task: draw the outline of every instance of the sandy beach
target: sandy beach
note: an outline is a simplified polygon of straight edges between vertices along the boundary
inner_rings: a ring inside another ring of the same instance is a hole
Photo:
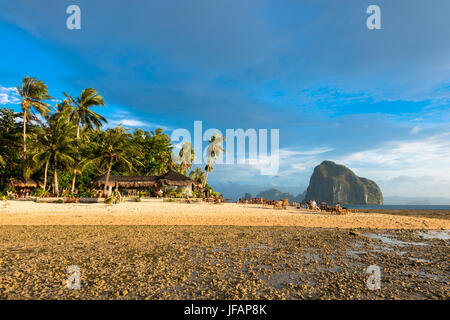
[[[79,203],[75,204],[41,203],[30,201],[1,201],[0,206],[0,225],[202,225],[206,226],[215,225],[244,226],[292,226],[320,228],[346,228],[399,229],[450,229],[450,215],[409,215],[378,213],[350,213],[346,215],[337,215],[329,213],[322,213],[290,207],[286,210],[275,209],[258,205],[229,204],[181,203],[156,201],[146,202],[129,202],[113,205],[107,205],[102,203],[88,204]]]

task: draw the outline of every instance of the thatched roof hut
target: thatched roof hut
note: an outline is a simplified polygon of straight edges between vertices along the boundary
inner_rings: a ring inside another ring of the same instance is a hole
[[[198,183],[186,176],[177,172],[171,171],[169,171],[169,172],[163,175],[157,177],[157,181],[162,184],[165,184],[171,186],[182,186],[197,185]]]
[[[9,187],[20,188],[43,188],[43,184],[42,182],[33,179],[27,178],[20,177],[22,178],[10,178],[8,181],[8,185]]]
[[[130,188],[151,187],[157,184],[156,176],[118,176],[110,175],[107,186],[119,187]],[[105,185],[106,181],[106,175],[97,178],[92,181],[92,185],[100,187]]]
[[[198,183],[182,174],[172,171],[160,176],[117,176],[111,175],[108,182],[107,186],[129,188],[146,188],[151,187],[157,185],[180,186],[199,185]],[[95,186],[100,187],[104,186],[106,182],[106,174],[93,180],[91,184]]]

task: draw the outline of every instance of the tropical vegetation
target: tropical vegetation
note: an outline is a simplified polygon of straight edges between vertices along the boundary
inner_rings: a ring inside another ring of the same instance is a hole
[[[89,184],[96,176],[105,175],[107,181],[111,175],[160,175],[173,170],[189,176],[210,191],[207,180],[219,153],[224,151],[221,145],[223,138],[216,135],[212,136],[207,150],[209,160],[204,172],[200,167],[192,168],[194,153],[191,145],[186,143],[181,146],[178,159],[173,159],[172,153],[175,148],[169,136],[160,128],[150,132],[138,128],[133,131],[120,125],[116,127],[104,126],[109,122],[96,111],[106,106],[105,100],[95,88],[89,88],[82,90],[79,96],[73,96],[64,92],[64,99],[52,105],[55,100],[50,96],[47,85],[43,81],[26,76],[17,90],[20,97],[20,112],[4,107],[0,109],[0,192],[7,190],[7,181],[11,178],[29,178],[42,182],[42,188],[34,190],[35,194],[51,193],[55,195],[68,194],[90,194]]]

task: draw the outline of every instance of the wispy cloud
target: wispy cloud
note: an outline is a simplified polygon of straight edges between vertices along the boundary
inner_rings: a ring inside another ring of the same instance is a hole
[[[0,104],[19,104],[20,102],[20,98],[16,88],[12,87],[4,87],[0,85]]]
[[[409,185],[408,190],[423,190],[424,185],[431,187],[425,191],[430,192],[434,195],[446,196],[450,196],[450,131],[439,134],[420,139],[403,141],[394,141],[386,143],[382,147],[354,153],[350,154],[339,159],[342,163],[351,167],[358,173],[362,173],[366,176],[377,181],[390,181],[386,184],[385,189],[394,194],[408,194],[405,188],[395,190],[390,185],[401,177],[405,177],[402,181],[409,181]],[[435,187],[429,185],[432,180]],[[443,184],[447,188],[442,188]],[[403,182],[403,185],[408,184]]]
[[[159,124],[142,121],[137,119],[129,118],[123,118],[119,119],[109,120],[109,125],[114,127],[115,126],[124,125],[122,126],[128,127],[145,129],[154,128],[163,128],[161,129],[166,130],[169,128],[167,127]]]
[[[418,133],[423,129],[419,126],[415,126],[411,129],[410,133],[412,134],[416,134]]]

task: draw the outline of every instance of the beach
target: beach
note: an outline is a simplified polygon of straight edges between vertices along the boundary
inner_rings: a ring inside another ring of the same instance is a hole
[[[257,205],[160,202],[126,202],[118,205],[39,203],[28,201],[7,201],[0,204],[0,299],[197,299],[397,299],[448,299],[450,292],[449,264],[450,248],[449,212],[351,213],[345,215],[336,215],[296,209],[277,210]],[[381,272],[381,287],[375,290],[367,288],[370,274],[366,271],[375,265]],[[75,265],[80,271],[80,289],[69,289],[67,268]]]
[[[358,234],[344,229],[291,227],[196,226],[135,226],[0,226],[0,299],[196,299],[378,299],[448,299],[450,286],[448,270],[450,249],[447,240],[440,239],[444,234],[421,231],[360,229]],[[81,289],[67,289],[68,266],[76,266],[80,269]],[[380,267],[381,285],[377,290],[368,289],[367,283],[370,275],[366,272],[370,266]]]
[[[224,203],[220,204],[164,202],[160,201],[126,202],[114,205],[108,205],[101,203],[84,204],[80,203],[37,203],[33,201],[0,201],[0,225],[200,225],[207,226],[218,225],[241,226],[294,226],[314,228],[362,228],[385,229],[422,229],[426,230],[445,229],[450,229],[450,213],[435,214],[428,212],[409,214],[382,212],[360,213],[352,212],[345,215],[339,215],[289,207],[285,210],[259,205],[248,205],[232,203]]]

